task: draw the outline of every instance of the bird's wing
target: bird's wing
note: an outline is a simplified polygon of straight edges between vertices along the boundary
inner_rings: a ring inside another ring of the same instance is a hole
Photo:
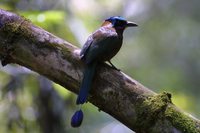
[[[83,57],[86,64],[90,63],[94,60],[101,56],[103,56],[104,52],[105,54],[107,50],[112,51],[113,45],[114,45],[118,42],[115,41],[119,40],[115,38],[117,38],[117,34],[111,30],[103,28],[100,28],[90,36],[84,46],[81,51],[81,57]]]
[[[87,40],[83,46],[83,48],[81,50],[80,55],[81,59],[83,59],[89,48],[93,41],[92,35],[90,35]]]

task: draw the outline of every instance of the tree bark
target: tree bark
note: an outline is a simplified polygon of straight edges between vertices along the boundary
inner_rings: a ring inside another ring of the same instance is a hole
[[[171,101],[171,94],[165,92],[158,94],[145,87],[135,80],[130,78],[122,72],[117,71],[102,63],[103,64],[98,66],[95,78],[89,98],[89,101],[103,111],[109,114],[134,131],[140,133],[194,133],[200,133],[200,121],[177,108]],[[13,13],[6,11],[0,9],[0,59],[3,65],[10,63],[15,63],[28,68],[42,75],[63,86],[67,89],[77,94],[78,92],[83,73],[84,65],[79,58],[79,53],[80,49],[65,41],[38,27],[33,25],[30,21]]]

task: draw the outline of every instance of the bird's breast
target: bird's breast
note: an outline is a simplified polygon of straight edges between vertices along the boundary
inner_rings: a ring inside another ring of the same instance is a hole
[[[120,49],[122,45],[122,38],[113,38],[113,39],[108,42],[110,43],[107,43],[107,46],[104,52],[105,53],[101,55],[103,56],[99,58],[104,61],[108,61],[112,59],[118,52]]]

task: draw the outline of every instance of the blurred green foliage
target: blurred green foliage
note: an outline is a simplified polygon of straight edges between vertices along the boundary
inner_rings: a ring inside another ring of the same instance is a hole
[[[109,16],[120,15],[139,24],[139,27],[125,31],[124,38],[124,44],[118,55],[113,59],[113,63],[126,73],[146,86],[157,92],[167,91],[173,94],[172,101],[179,107],[199,118],[200,118],[200,81],[200,62],[198,58],[200,57],[200,16],[199,11],[200,1],[196,0],[186,1],[144,0],[114,0],[106,1],[82,0],[83,1],[74,0],[0,0],[0,8],[13,11],[32,21],[35,25],[39,26],[56,35],[80,47],[83,45],[88,35],[100,26],[102,21]],[[122,133],[128,133],[132,132],[107,114],[98,111],[98,109],[90,104],[84,105],[85,118],[82,127],[78,129],[74,129],[70,127],[70,118],[76,107],[74,103],[76,96],[62,87],[45,79],[30,71],[22,67],[14,65],[9,65],[0,69],[0,92],[1,96],[0,107],[0,132],[25,133],[29,132],[34,133],[42,132],[49,133],[65,132],[76,133],[105,133],[109,132]]]

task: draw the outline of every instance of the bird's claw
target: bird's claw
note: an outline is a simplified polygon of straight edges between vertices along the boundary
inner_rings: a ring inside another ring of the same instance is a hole
[[[108,61],[111,66],[111,68],[112,68],[118,71],[122,71],[121,70],[115,67],[111,62],[112,61]]]

